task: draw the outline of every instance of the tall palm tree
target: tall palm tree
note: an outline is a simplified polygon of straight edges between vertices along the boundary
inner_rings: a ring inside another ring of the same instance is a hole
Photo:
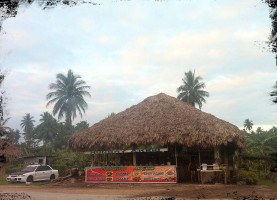
[[[184,84],[177,88],[178,97],[177,98],[195,107],[196,103],[198,105],[201,110],[202,106],[202,103],[206,103],[206,97],[209,97],[209,92],[202,90],[206,87],[204,82],[201,82],[202,78],[199,76],[195,76],[195,71],[193,72],[190,70],[189,72],[185,72],[184,77],[182,80]]]
[[[81,80],[81,76],[75,74],[69,69],[66,75],[60,73],[56,75],[56,82],[49,85],[49,89],[54,91],[48,93],[46,97],[48,101],[47,106],[54,103],[53,111],[53,115],[58,115],[58,119],[65,117],[66,124],[72,127],[72,121],[76,117],[78,112],[80,116],[84,113],[88,106],[85,100],[84,101],[84,96],[91,96],[87,89],[90,89],[90,87],[86,85],[85,81]]]
[[[25,135],[25,139],[28,143],[30,141],[32,132],[34,127],[34,124],[32,124],[36,121],[32,118],[35,118],[29,114],[31,113],[27,113],[23,118],[21,121],[21,125],[20,123],[21,128],[23,128]]]
[[[244,122],[244,128],[247,130],[251,131],[251,130],[253,126],[253,121],[248,118],[248,120],[247,118]]]

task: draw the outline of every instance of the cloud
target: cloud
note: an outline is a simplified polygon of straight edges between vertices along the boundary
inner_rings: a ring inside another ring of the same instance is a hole
[[[270,102],[268,95],[277,75],[275,70],[274,55],[259,48],[254,41],[265,41],[270,32],[270,21],[268,17],[268,10],[266,6],[252,0],[230,2],[226,0],[218,1],[181,1],[160,3],[147,1],[136,1],[115,3],[104,3],[100,6],[82,5],[69,8],[58,7],[47,11],[43,10],[34,4],[15,18],[11,18],[3,22],[3,28],[6,34],[0,36],[1,50],[0,64],[11,72],[5,83],[10,96],[9,107],[12,119],[8,123],[14,127],[19,127],[21,117],[26,113],[32,113],[38,122],[40,114],[44,111],[51,111],[51,107],[45,108],[46,102],[45,95],[49,92],[48,85],[55,81],[56,73],[64,73],[71,68],[76,74],[80,74],[91,88],[92,98],[87,99],[89,107],[83,119],[92,124],[104,118],[111,112],[120,112],[150,96],[163,92],[173,96],[177,96],[176,89],[182,82],[183,72],[196,69],[196,74],[203,77],[210,95],[202,109],[223,119],[240,126],[247,117],[259,124],[264,125],[276,124],[274,107]],[[82,119],[78,117],[75,122]]]

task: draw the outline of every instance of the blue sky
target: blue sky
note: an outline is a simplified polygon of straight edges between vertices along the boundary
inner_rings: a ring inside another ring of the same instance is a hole
[[[35,3],[28,8],[21,7],[17,17],[8,19],[3,22],[3,30],[0,39],[0,63],[3,69],[9,72],[4,86],[8,93],[9,101],[8,108],[11,118],[8,124],[13,128],[19,128],[20,120],[25,113],[31,113],[38,123],[40,114],[45,111],[51,111],[51,107],[46,109],[46,96],[49,84],[55,81],[55,74],[64,73],[69,69],[78,74],[91,86],[92,98],[87,99],[89,107],[83,119],[88,121],[91,125],[106,117],[111,112],[120,112],[150,96],[163,92],[172,96],[177,96],[176,89],[181,83],[184,72],[195,69],[197,75],[202,76],[207,86],[206,90],[211,94],[202,110],[241,127],[245,118],[250,118],[256,126],[261,126],[266,129],[276,124],[276,115],[277,107],[271,103],[269,95],[277,76],[274,54],[269,51],[266,42],[270,34],[271,28],[268,6],[259,0],[221,0],[163,1],[106,1],[100,5],[83,4],[78,6],[72,7],[59,6],[53,9],[43,10]],[[77,118],[75,123],[81,119]]]

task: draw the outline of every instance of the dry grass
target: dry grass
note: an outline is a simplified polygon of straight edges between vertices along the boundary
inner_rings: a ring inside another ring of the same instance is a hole
[[[175,143],[191,147],[198,146],[204,148],[222,145],[234,144],[235,148],[244,148],[245,142],[245,137],[237,127],[208,113],[203,112],[196,108],[168,95],[162,93],[157,95],[149,97],[140,103],[129,108],[109,118],[103,120],[95,124],[91,127],[76,134],[71,137],[68,144],[70,149],[77,151],[108,148],[115,148],[123,146],[131,146],[134,144],[139,145],[153,143],[162,146]]]
[[[19,157],[22,151],[21,152],[21,148],[15,146],[1,139],[0,140],[0,156],[4,156],[7,160],[17,158]]]

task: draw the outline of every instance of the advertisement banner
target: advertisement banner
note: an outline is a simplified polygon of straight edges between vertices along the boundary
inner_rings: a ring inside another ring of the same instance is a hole
[[[176,166],[105,166],[101,167],[86,167],[86,183],[107,183],[109,182],[113,183],[176,183],[177,179]]]

